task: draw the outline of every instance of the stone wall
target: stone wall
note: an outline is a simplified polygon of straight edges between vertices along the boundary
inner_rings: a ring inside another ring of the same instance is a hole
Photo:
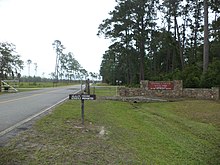
[[[120,87],[119,90],[119,95],[123,97],[131,97],[138,96],[153,97],[172,98],[180,98],[185,97],[189,98],[202,99],[206,99],[219,100],[220,96],[220,93],[219,88],[204,89],[198,88],[183,88],[183,84],[181,80],[176,80],[172,81],[173,88],[172,90],[158,89],[149,89],[149,82],[152,82],[147,80],[145,81],[141,81],[140,84],[140,88],[132,88]],[[168,82],[158,81],[154,81],[154,83],[166,83]]]
[[[218,100],[220,99],[219,96],[219,92],[220,94],[219,88],[214,87],[210,89],[200,88],[184,88],[183,91],[183,97],[194,98],[199,99],[203,99]]]

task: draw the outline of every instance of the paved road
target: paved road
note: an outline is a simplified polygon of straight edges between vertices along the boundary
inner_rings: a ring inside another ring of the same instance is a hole
[[[28,121],[34,117],[46,111],[55,105],[58,104],[68,98],[69,93],[75,93],[80,90],[80,86],[69,86],[67,87],[49,88],[38,90],[27,92],[16,93],[0,95],[0,136],[3,135],[11,130],[16,127]]]

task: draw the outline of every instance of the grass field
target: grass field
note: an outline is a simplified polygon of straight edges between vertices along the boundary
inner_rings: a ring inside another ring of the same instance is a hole
[[[60,82],[56,83],[52,82],[21,82],[18,84],[19,88],[45,88],[50,87],[65,86],[70,85],[79,84],[79,82],[74,82],[70,83],[66,82]]]
[[[48,115],[36,122],[33,128],[21,134],[5,146],[0,148],[0,164],[98,164],[159,164],[211,164],[215,165],[220,164],[220,102],[198,100],[189,100],[173,102],[153,103],[134,103],[98,100],[94,101],[85,101],[85,126],[81,126],[81,118],[80,101],[75,100],[71,100],[58,107]],[[96,89],[96,95],[114,95],[116,88],[105,87]]]
[[[44,88],[57,87],[66,86],[71,85],[78,84],[80,83],[76,81],[74,82],[70,82],[72,83],[66,82],[60,82],[56,83],[52,82],[20,82],[16,84],[16,85],[12,83],[7,83],[17,89],[20,92],[29,91],[36,90]],[[8,91],[3,91],[3,93],[8,93]],[[2,94],[1,91],[0,94]],[[12,91],[14,92],[13,89]],[[9,92],[11,92],[10,90]]]

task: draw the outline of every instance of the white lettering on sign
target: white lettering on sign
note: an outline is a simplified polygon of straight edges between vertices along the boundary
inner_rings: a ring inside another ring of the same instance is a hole
[[[173,82],[151,82],[151,80],[148,84],[148,88],[151,90],[173,90],[174,89],[174,85]]]
[[[96,100],[96,95],[92,95],[78,94],[70,94],[69,97],[69,99],[80,100]]]
[[[95,95],[82,95],[82,99],[87,100],[95,100]]]
[[[81,96],[79,95],[72,95],[71,99],[80,100],[81,98]]]

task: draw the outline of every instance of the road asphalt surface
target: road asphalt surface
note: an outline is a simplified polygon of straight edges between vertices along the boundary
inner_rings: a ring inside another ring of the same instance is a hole
[[[0,138],[8,133],[13,131],[15,129],[44,113],[52,108],[68,99],[69,94],[73,94],[79,92],[80,90],[80,85],[76,85],[74,86],[61,87],[51,88],[45,88],[43,89],[26,92],[15,93],[11,93],[0,95]]]

